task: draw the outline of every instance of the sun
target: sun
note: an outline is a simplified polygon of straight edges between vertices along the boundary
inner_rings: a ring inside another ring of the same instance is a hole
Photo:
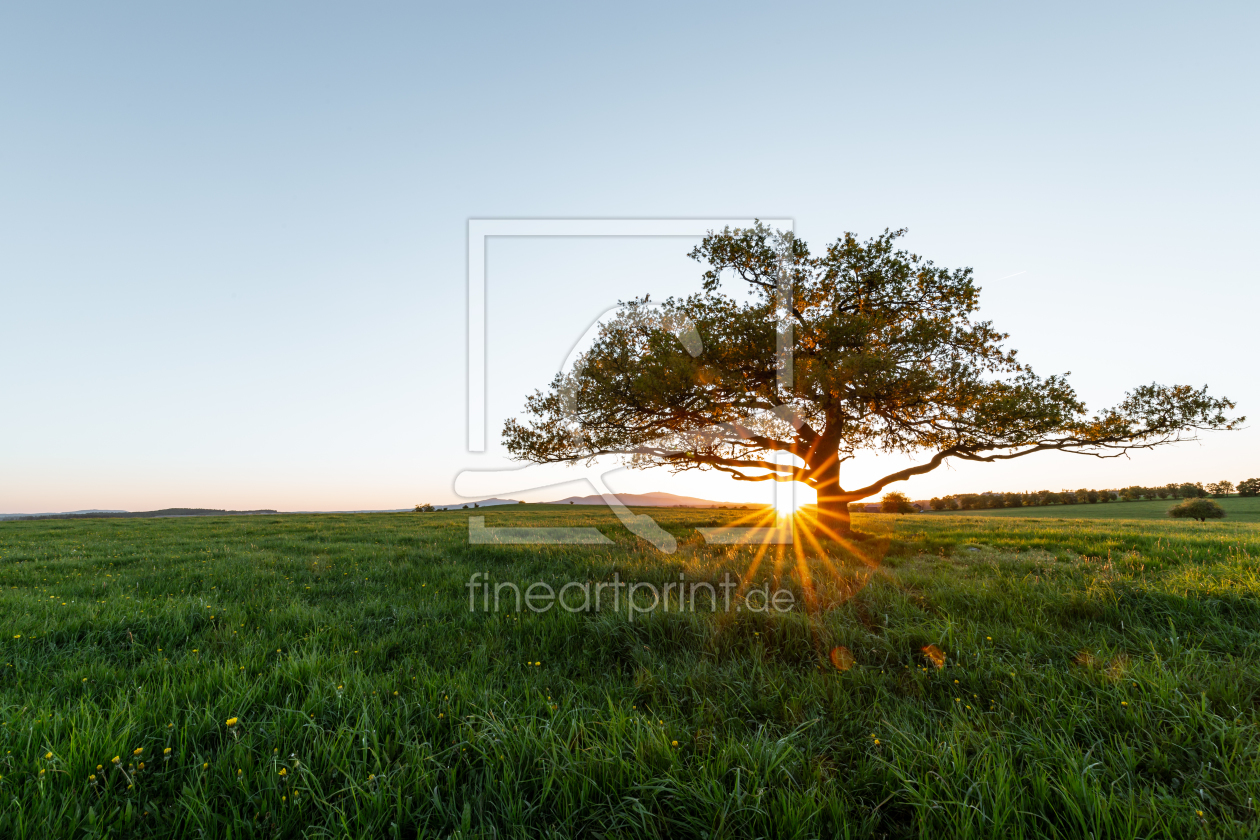
[[[794,514],[799,507],[799,505],[795,499],[789,498],[776,499],[774,505],[774,509],[777,515],[781,517],[786,517]]]
[[[789,491],[776,493],[773,505],[776,514],[781,518],[793,516],[804,505],[808,503],[801,488],[794,487]]]

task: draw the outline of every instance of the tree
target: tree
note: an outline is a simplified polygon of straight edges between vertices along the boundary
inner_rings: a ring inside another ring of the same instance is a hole
[[[1260,478],[1251,478],[1239,482],[1237,489],[1240,496],[1245,497],[1254,497],[1260,495]]]
[[[1206,486],[1206,490],[1212,495],[1216,497],[1222,497],[1228,495],[1233,492],[1234,488],[1232,482],[1223,480]]]
[[[885,513],[892,513],[903,514],[916,512],[916,508],[911,503],[909,499],[902,493],[894,491],[890,491],[884,495],[881,501],[881,511]]]
[[[1208,518],[1217,519],[1225,517],[1225,512],[1217,502],[1204,498],[1189,498],[1168,510],[1168,515],[1175,518],[1192,518],[1204,523]]]
[[[929,503],[932,510],[937,511],[947,510],[948,506],[948,500],[937,497],[933,497]]]
[[[850,532],[849,503],[881,492],[887,485],[935,470],[949,460],[993,463],[1047,450],[1110,457],[1193,438],[1198,430],[1233,428],[1232,402],[1187,386],[1139,385],[1115,407],[1090,416],[1064,376],[1039,377],[1001,343],[1008,337],[975,316],[980,298],[970,269],[949,270],[896,247],[904,231],[887,231],[864,242],[847,233],[817,255],[791,233],[776,233],[759,223],[751,228],[710,233],[690,255],[708,266],[700,293],[658,304],[633,299],[602,325],[578,365],[526,399],[525,420],[508,419],[503,431],[506,448],[515,458],[539,463],[587,461],[603,456],[623,456],[632,467],[722,471],[739,481],[800,481],[817,490],[819,524],[838,536]],[[840,467],[861,451],[924,454],[925,460],[860,486],[843,486]],[[723,291],[732,280],[752,294],[738,298]]]
[[[1178,493],[1181,498],[1186,498],[1190,499],[1204,497],[1208,495],[1201,483],[1184,483],[1178,486]]]
[[[433,505],[427,503],[422,505],[420,504],[415,505],[414,512],[433,512],[435,509]]]

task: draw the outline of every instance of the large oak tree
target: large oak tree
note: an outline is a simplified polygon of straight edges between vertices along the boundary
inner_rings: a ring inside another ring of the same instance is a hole
[[[632,466],[720,470],[741,481],[800,481],[817,490],[820,520],[841,536],[849,531],[848,503],[875,495],[888,484],[932,471],[949,459],[990,463],[1050,450],[1110,457],[1192,438],[1199,429],[1230,429],[1243,419],[1226,417],[1235,404],[1189,386],[1137,386],[1115,407],[1090,415],[1063,375],[1040,378],[1001,344],[1008,336],[976,316],[979,292],[970,269],[948,270],[896,247],[904,231],[888,231],[864,242],[847,233],[816,256],[799,238],[758,226],[709,234],[690,256],[707,265],[702,292],[683,299],[630,301],[605,323],[577,365],[527,400],[524,422],[508,419],[504,429],[505,445],[515,458],[541,463],[582,461],[608,455],[624,456]],[[860,487],[845,487],[840,467],[860,451],[919,454],[922,462]],[[725,294],[724,285],[738,283],[741,294]]]

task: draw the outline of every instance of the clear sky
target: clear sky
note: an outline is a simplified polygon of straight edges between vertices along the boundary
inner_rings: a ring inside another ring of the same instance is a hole
[[[815,248],[849,230],[864,236],[905,225],[908,247],[946,266],[974,266],[984,309],[1039,374],[1067,371],[1091,409],[1104,407],[1141,382],[1208,384],[1260,424],[1260,270],[1257,266],[1260,6],[1253,4],[724,4],[465,4],[227,3],[7,4],[0,9],[0,352],[0,512],[169,507],[359,509],[453,502],[458,471],[504,464],[496,432],[533,388],[545,386],[590,321],[620,298],[690,292],[700,284],[686,239],[493,239],[488,250],[488,454],[465,452],[465,232],[469,217],[787,217]],[[1115,462],[1041,455],[1002,465],[944,469],[899,486],[915,498],[954,492],[1231,480],[1260,475],[1260,435],[1253,428]],[[728,500],[763,500],[767,489],[718,476],[623,473],[609,479],[615,490],[666,490]],[[862,458],[847,474],[855,481],[873,476],[893,459]]]

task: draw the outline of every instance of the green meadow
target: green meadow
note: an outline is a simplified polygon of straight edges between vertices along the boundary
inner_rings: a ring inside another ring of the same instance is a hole
[[[488,526],[593,525],[613,541],[608,545],[469,545],[466,513],[7,522],[0,533],[0,837],[416,837],[1167,838],[1260,836],[1260,525],[1240,514],[1209,524],[1132,516],[1145,502],[1073,507],[1122,511],[1126,519],[1068,517],[1066,508],[1030,515],[856,516],[869,538],[849,545],[801,540],[782,549],[707,545],[695,529],[733,523],[742,511],[644,510],[678,538],[678,552],[664,556],[630,534],[604,508],[482,508]],[[474,571],[495,582],[723,581],[790,589],[796,606],[785,611],[685,609],[679,603],[631,618],[624,610],[471,611],[467,583]]]
[[[1168,520],[1167,511],[1179,503],[1179,499],[1162,500],[1114,501],[1106,503],[1040,506],[945,512],[926,512],[932,516],[967,516],[1030,517],[1054,520],[1081,519],[1119,519]],[[1260,523],[1260,497],[1244,497],[1231,496],[1212,499],[1226,512],[1226,521]]]

